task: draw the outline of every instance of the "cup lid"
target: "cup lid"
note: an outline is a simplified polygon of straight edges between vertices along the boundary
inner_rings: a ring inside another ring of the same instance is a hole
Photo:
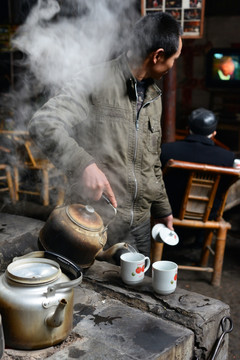
[[[164,243],[168,244],[169,245],[174,246],[178,244],[179,240],[179,238],[177,234],[172,230],[164,226],[159,229],[159,233],[160,237]]]

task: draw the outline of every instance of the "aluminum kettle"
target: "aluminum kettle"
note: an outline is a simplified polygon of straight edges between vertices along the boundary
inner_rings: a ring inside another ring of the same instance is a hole
[[[0,311],[2,318],[3,329],[6,346],[15,349],[39,349],[54,345],[65,339],[69,334],[72,328],[73,314],[73,288],[79,285],[82,280],[82,273],[78,266],[64,257],[54,253],[48,252],[36,251],[15,259],[9,264],[5,273],[0,276]],[[61,269],[63,269],[67,274],[63,273]]]

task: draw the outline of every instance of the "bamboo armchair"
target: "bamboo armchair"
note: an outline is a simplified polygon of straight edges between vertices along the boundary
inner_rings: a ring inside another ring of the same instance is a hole
[[[61,205],[64,201],[64,185],[66,180],[64,175],[58,171],[52,163],[47,159],[43,157],[39,157],[40,153],[39,151],[29,139],[23,139],[18,137],[14,137],[15,147],[16,148],[17,160],[14,167],[14,183],[16,194],[16,200],[19,201],[19,194],[27,194],[40,197],[42,201],[44,206],[48,206],[50,203],[50,191],[55,189],[57,192],[57,199],[56,204]],[[40,187],[37,181],[32,183],[30,188],[26,187],[19,174],[20,171],[33,171],[39,173]]]
[[[12,177],[11,170],[10,166],[6,164],[0,164],[0,192],[9,192],[10,198],[13,203],[17,202],[16,201],[16,196],[14,188],[13,183]]]
[[[9,158],[11,155],[11,148],[8,147],[9,144],[5,142],[5,137],[0,134],[0,191],[1,193],[6,192],[8,192],[11,200],[14,204],[16,201],[16,195],[12,177],[12,169],[9,162]]]
[[[227,232],[231,227],[230,223],[225,221],[222,217],[229,187],[240,178],[240,172],[238,169],[214,166],[210,165],[180,161],[171,159],[166,165],[163,171],[163,175],[166,183],[168,180],[168,176],[176,176],[176,184],[178,181],[177,173],[180,176],[185,174],[187,180],[185,188],[183,192],[182,204],[179,211],[178,215],[174,214],[173,226],[192,228],[206,229],[205,241],[203,245],[200,266],[187,266],[179,265],[179,269],[199,271],[206,271],[212,273],[211,285],[219,286],[221,282],[221,278],[224,256],[226,242]],[[155,242],[153,252],[153,262],[162,259],[163,244]],[[218,207],[217,214],[212,221],[210,215],[213,207],[217,192],[220,193],[220,203]],[[214,255],[213,267],[207,266],[210,253]],[[216,231],[215,251],[211,249],[213,234]]]

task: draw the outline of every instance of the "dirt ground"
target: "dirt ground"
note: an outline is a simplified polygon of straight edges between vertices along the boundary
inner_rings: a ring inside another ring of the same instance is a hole
[[[180,270],[178,278],[178,286],[186,289],[195,292],[220,300],[229,305],[231,310],[231,316],[233,323],[233,330],[229,336],[229,360],[240,360],[240,319],[239,315],[240,309],[240,288],[239,284],[240,264],[240,207],[237,207],[225,213],[224,218],[231,223],[232,228],[228,233],[224,262],[221,285],[220,287],[213,287],[210,283],[210,274],[206,273]],[[14,207],[8,202],[4,202],[0,200],[0,218],[1,212],[5,212],[18,215],[31,217],[45,221],[54,207],[44,207],[32,201],[20,201]],[[200,249],[192,249],[190,241],[186,241],[180,238],[180,241],[185,245],[178,247],[169,247],[165,246],[163,256],[166,259],[175,261],[182,264],[190,264],[196,261],[200,253]]]

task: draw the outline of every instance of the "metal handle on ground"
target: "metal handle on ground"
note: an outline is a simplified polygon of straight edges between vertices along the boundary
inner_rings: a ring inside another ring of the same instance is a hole
[[[222,332],[223,331],[221,335],[217,341],[211,353],[210,357],[208,357],[208,360],[215,360],[219,352],[223,339],[226,334],[231,332],[233,329],[233,325],[232,320],[230,317],[226,316],[224,317],[223,317],[220,324],[222,328]]]

